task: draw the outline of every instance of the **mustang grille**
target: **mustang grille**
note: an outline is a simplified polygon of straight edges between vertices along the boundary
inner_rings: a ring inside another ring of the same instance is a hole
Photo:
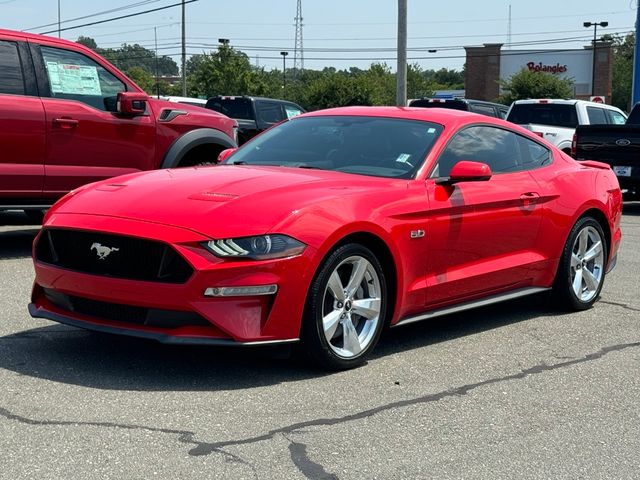
[[[98,301],[81,297],[67,295],[51,289],[45,288],[43,293],[49,301],[61,309],[100,319],[137,325],[143,325],[169,329],[187,326],[207,326],[211,328],[211,324],[198,314],[193,312],[146,308],[142,307]]]
[[[38,261],[79,272],[126,279],[179,284],[186,282],[193,272],[192,267],[170,246],[160,242],[144,239],[98,232],[58,229],[44,229],[36,246],[36,257]]]

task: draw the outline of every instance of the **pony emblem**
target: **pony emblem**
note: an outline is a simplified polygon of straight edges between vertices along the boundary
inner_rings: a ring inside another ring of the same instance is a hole
[[[96,242],[91,245],[90,250],[94,250],[95,249],[98,256],[98,259],[103,260],[113,252],[115,252],[119,251],[119,248],[113,248],[101,245],[101,244]]]

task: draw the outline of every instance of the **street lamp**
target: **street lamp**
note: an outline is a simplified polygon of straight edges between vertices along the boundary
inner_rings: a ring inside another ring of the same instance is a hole
[[[598,25],[604,28],[608,26],[607,20],[602,22],[584,22],[583,25],[586,28],[594,27],[593,53],[592,72],[591,96],[595,96],[595,78],[596,56],[597,29]]]
[[[280,54],[282,55],[283,59],[283,94],[285,90],[286,92],[286,57],[289,53],[286,51],[281,51]]]
[[[219,38],[218,41],[222,46],[228,46],[230,42],[230,40],[226,38]]]

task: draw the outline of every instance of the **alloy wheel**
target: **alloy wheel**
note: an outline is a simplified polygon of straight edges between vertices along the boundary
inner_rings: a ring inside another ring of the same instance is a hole
[[[601,236],[597,229],[592,226],[586,226],[576,237],[572,249],[570,279],[572,288],[574,293],[579,300],[583,302],[590,302],[597,294],[603,279],[604,269],[604,254],[603,241]]]

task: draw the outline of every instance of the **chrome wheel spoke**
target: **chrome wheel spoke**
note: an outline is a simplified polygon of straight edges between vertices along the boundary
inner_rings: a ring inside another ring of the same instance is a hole
[[[574,291],[576,295],[580,298],[582,294],[582,290],[583,270],[579,269],[575,271],[575,276],[572,285]]]
[[[371,265],[365,258],[360,258],[355,262],[351,276],[346,288],[347,296],[350,298],[352,298],[354,294],[361,284],[364,278],[364,276],[367,270]]]
[[[592,272],[591,272],[586,268],[582,270],[583,275],[582,276],[585,284],[589,292],[594,292],[597,290],[599,283],[598,279],[594,276]]]
[[[602,243],[599,241],[593,245],[589,249],[584,255],[583,259],[587,262],[591,261],[602,253]]]
[[[572,252],[571,263],[571,268],[575,270],[581,263],[581,261],[577,254],[573,253]]]
[[[369,320],[376,318],[380,312],[381,300],[378,298],[366,298],[368,299],[354,300],[352,306],[352,313],[359,315]]]
[[[328,286],[329,289],[334,298],[340,302],[344,302],[346,300],[345,291],[344,286],[343,288],[342,282],[338,274],[337,270],[331,274],[329,279]]]
[[[356,355],[361,352],[362,348],[358,334],[352,321],[350,317],[349,317],[340,322],[343,327],[343,349],[347,351],[350,355]]]
[[[578,254],[582,257],[584,257],[586,250],[587,252],[587,247],[589,235],[589,233],[588,229],[585,229],[580,232],[579,237]]]
[[[325,335],[327,341],[331,341],[333,338],[340,324],[341,316],[341,310],[335,310],[323,317],[323,327]]]

